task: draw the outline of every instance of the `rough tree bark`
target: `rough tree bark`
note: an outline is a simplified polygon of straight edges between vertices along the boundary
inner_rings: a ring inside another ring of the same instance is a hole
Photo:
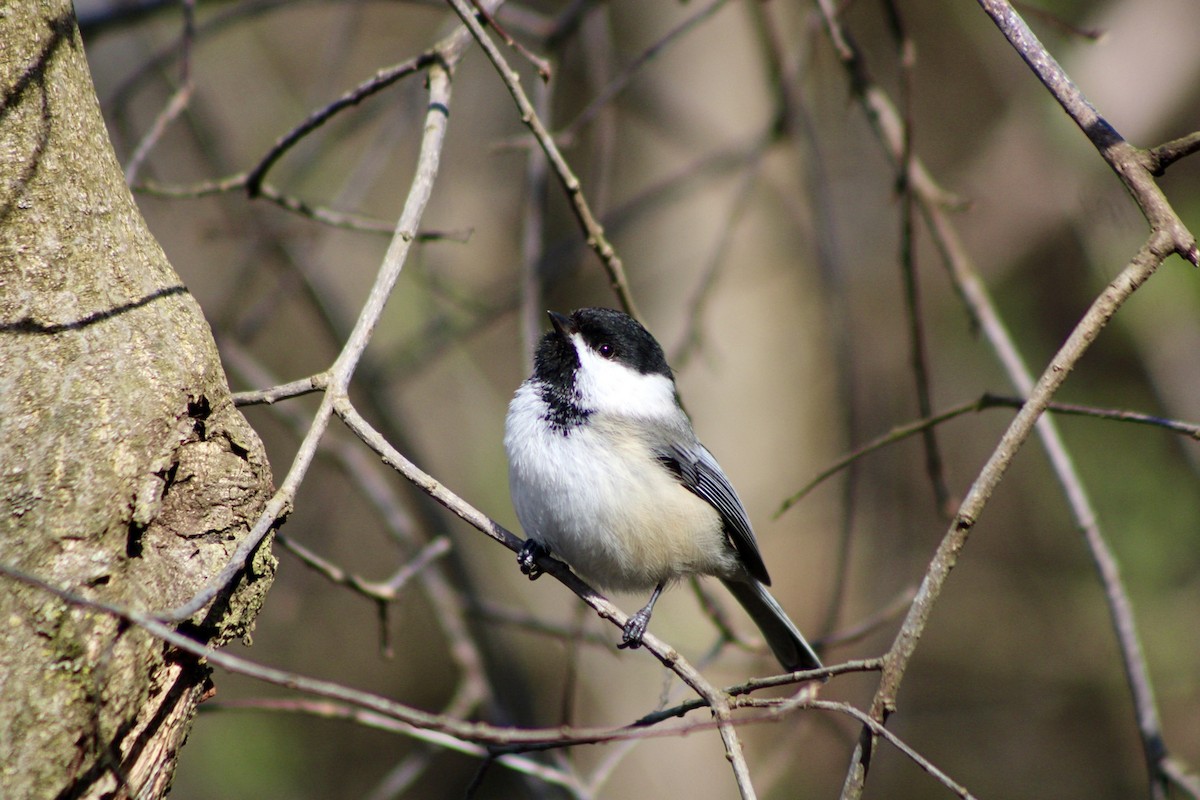
[[[109,143],[69,2],[19,0],[0,11],[0,563],[79,595],[146,612],[183,603],[224,563],[269,496],[272,478],[259,440],[230,402],[228,385],[201,310],[170,267],[135,206]],[[8,798],[158,797],[165,793],[195,706],[210,687],[205,666],[106,614],[73,605],[41,588],[0,575],[0,796]],[[273,573],[274,561],[263,548],[242,581],[186,625],[191,636],[217,644],[247,634]]]

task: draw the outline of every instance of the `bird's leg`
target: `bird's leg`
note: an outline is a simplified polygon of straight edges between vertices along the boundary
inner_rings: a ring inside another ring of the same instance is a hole
[[[665,582],[660,582],[654,590],[647,604],[631,617],[624,626],[622,643],[618,645],[618,649],[636,649],[641,646],[643,637],[647,629],[654,606],[664,588]]]
[[[544,545],[532,538],[527,538],[518,553],[517,561],[522,573],[528,576],[529,580],[535,580],[543,574],[544,570],[538,565],[537,560],[542,557],[549,556],[551,551]]]

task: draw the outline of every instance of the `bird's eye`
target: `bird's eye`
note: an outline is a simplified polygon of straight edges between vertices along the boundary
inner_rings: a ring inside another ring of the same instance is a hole
[[[603,358],[610,359],[615,355],[615,349],[613,345],[605,341],[598,346],[597,351]]]

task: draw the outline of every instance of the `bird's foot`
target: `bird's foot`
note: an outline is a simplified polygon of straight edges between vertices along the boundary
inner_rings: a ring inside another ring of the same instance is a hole
[[[645,608],[629,618],[623,629],[622,642],[618,645],[618,649],[637,649],[641,647],[643,638],[650,620],[650,615]]]
[[[520,570],[532,581],[540,577],[544,572],[537,562],[540,558],[550,555],[550,550],[539,542],[531,538],[525,541],[518,554],[517,559]]]

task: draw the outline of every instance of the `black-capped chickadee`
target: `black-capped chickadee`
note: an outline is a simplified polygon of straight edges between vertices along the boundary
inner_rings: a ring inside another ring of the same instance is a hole
[[[745,509],[715,458],[699,441],[678,401],[673,375],[659,344],[638,321],[616,310],[584,307],[567,316],[549,311],[553,329],[543,337],[536,351],[534,373],[517,391],[507,413],[505,438],[512,501],[528,538],[518,558],[522,569],[532,580],[540,575],[535,559],[549,550],[604,590],[653,591],[648,603],[625,625],[621,647],[638,648],[663,587],[681,577],[696,574],[718,576],[754,620],[785,671],[820,669],[821,661],[764,585],[771,583]]]

